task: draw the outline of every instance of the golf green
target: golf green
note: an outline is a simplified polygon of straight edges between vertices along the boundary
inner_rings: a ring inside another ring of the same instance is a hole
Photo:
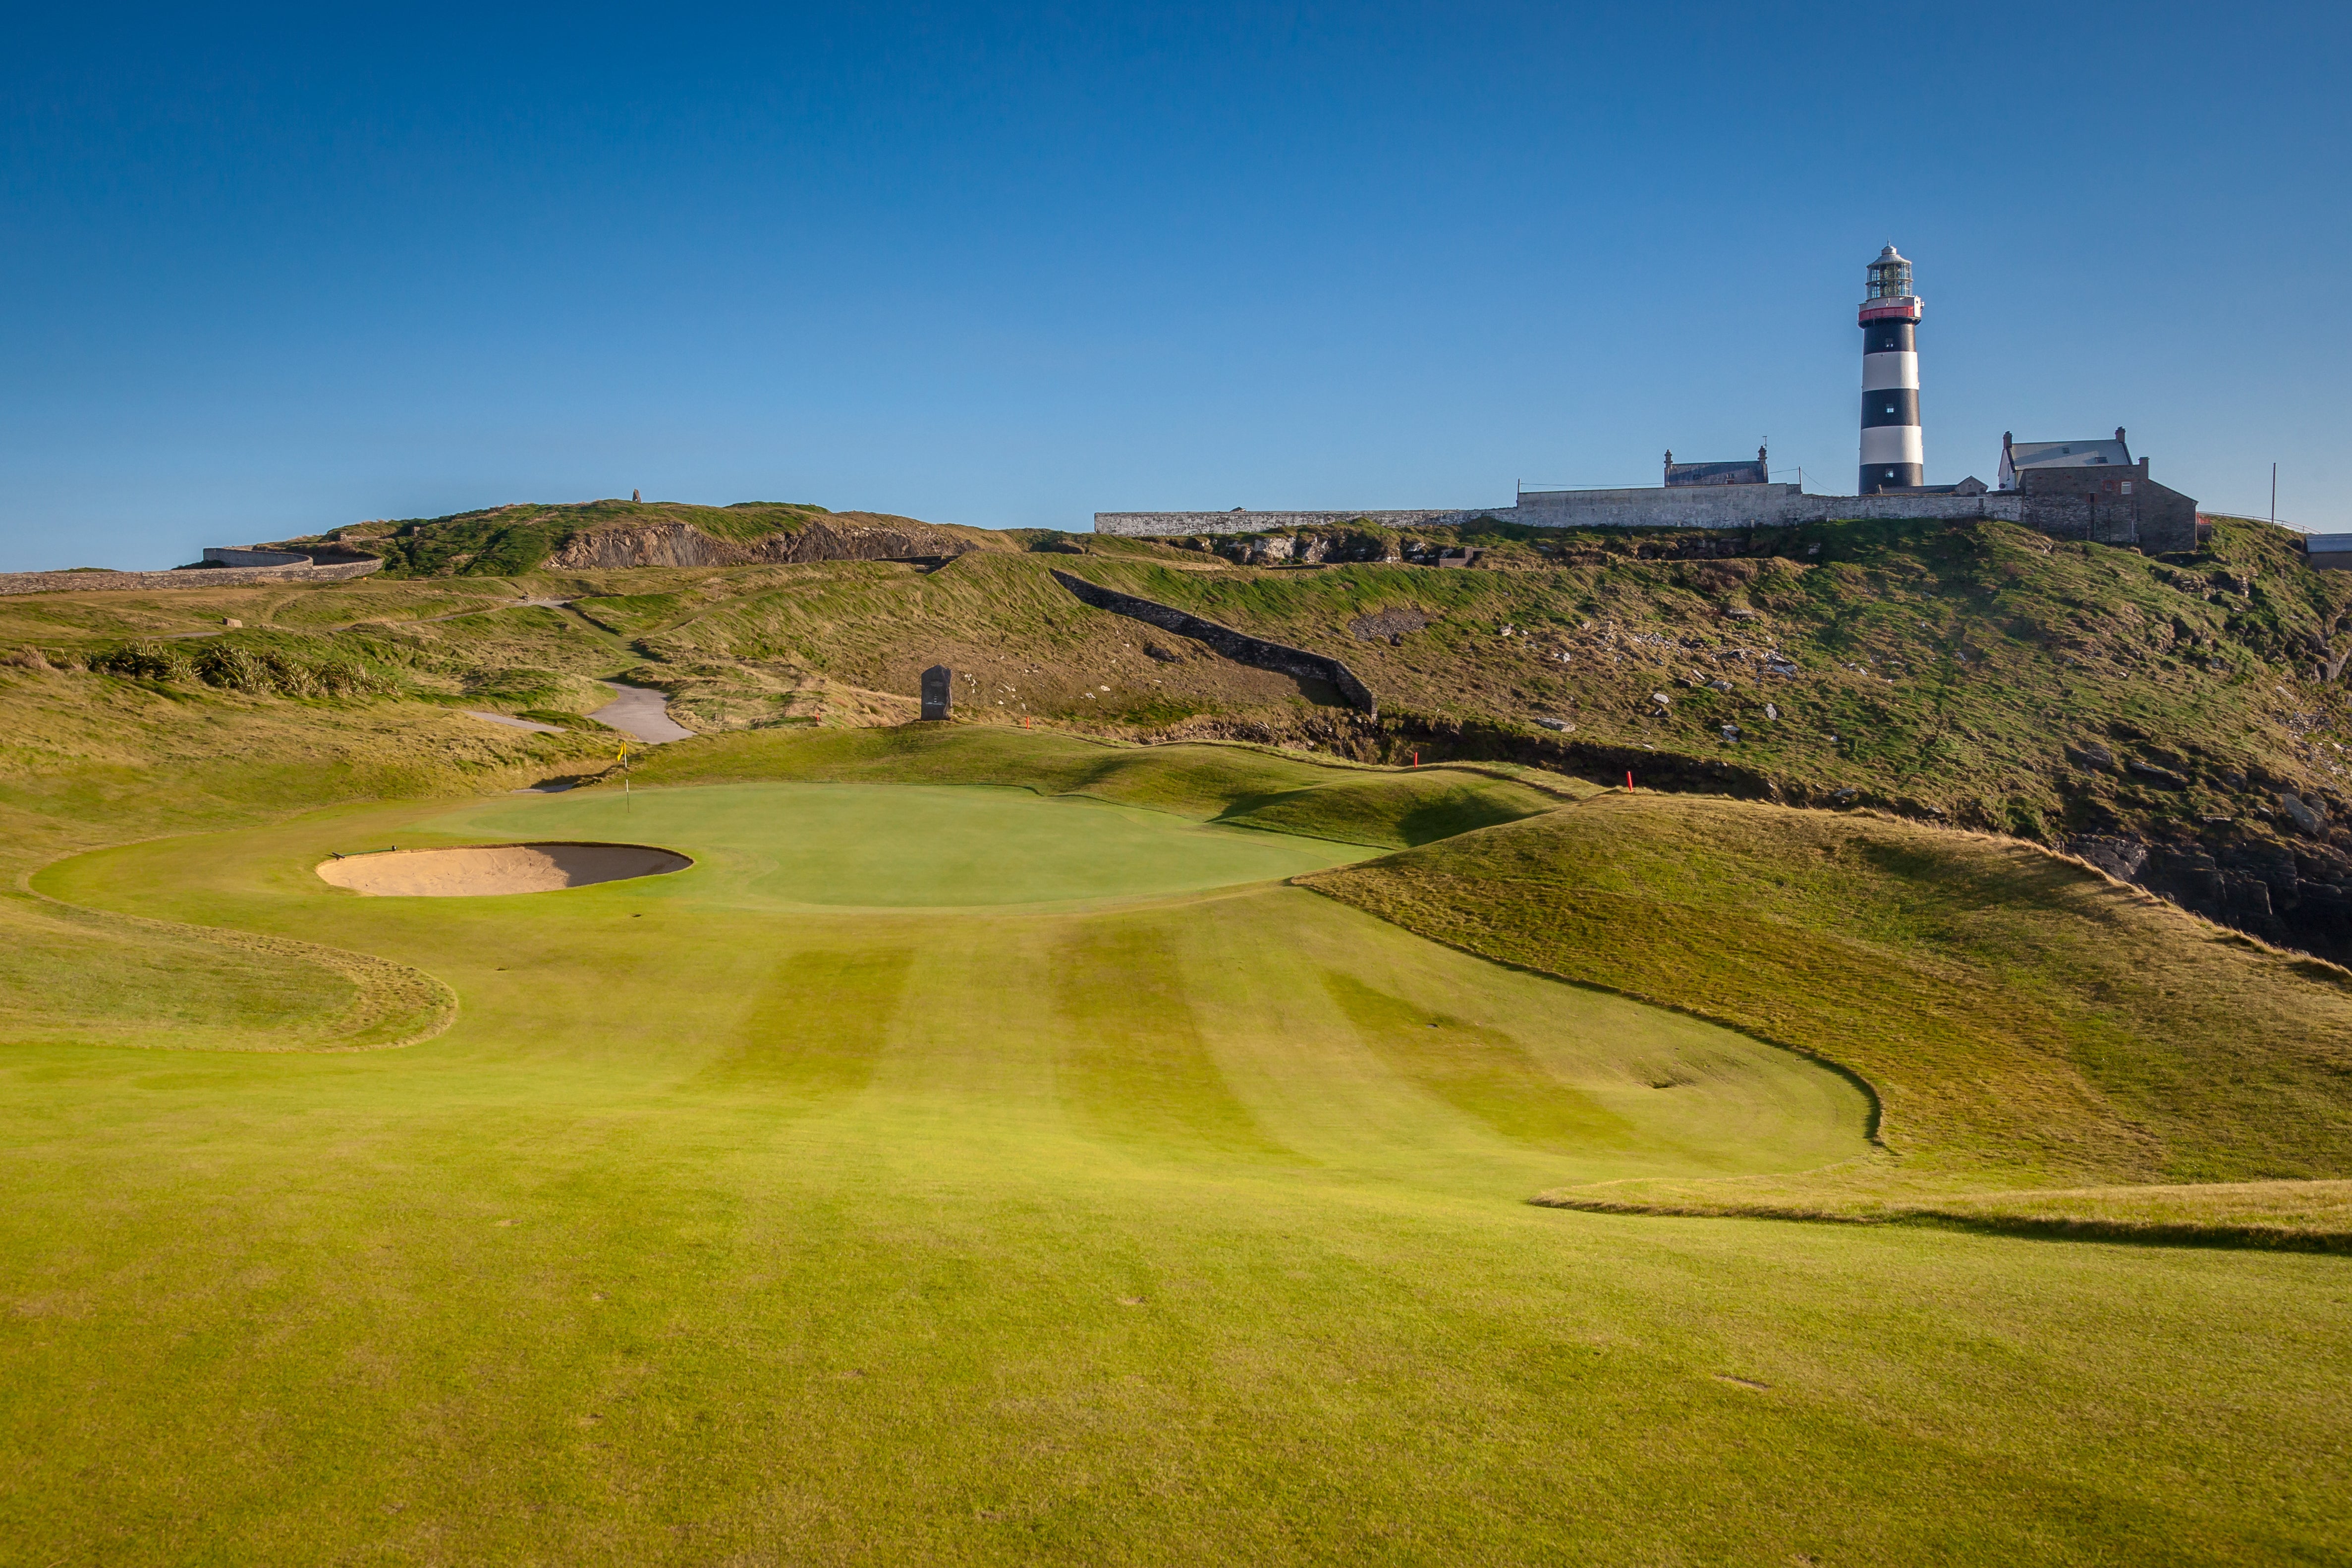
[[[705,869],[693,885],[695,903],[732,908],[1003,906],[1178,893],[1289,877],[1371,855],[1361,847],[1246,829],[1194,825],[1155,812],[1080,798],[1045,799],[1011,788],[756,783],[646,791],[625,798],[611,791],[507,799],[424,819],[417,827],[435,834],[502,840],[538,837],[611,840],[693,838]]]
[[[1,1531],[28,1561],[541,1563],[2336,1561],[2328,1473],[2345,1395],[2325,1371],[2352,1350],[2342,1260],[2039,1243],[1952,1234],[1565,1214],[1522,1200],[1570,1181],[1804,1170],[1864,1154],[1871,1105],[1848,1079],[1724,1029],[1439,948],[1280,879],[1372,851],[998,789],[761,784],[336,809],[278,826],[110,848],[42,871],[39,890],[89,907],[322,943],[417,967],[455,989],[454,1026],[402,1050],[272,1055],[43,1045],[6,1058],[0,1258],[15,1288],[0,1325]],[[312,874],[329,851],[560,837],[659,843],[696,859],[677,874],[545,893],[469,899],[361,898]]]

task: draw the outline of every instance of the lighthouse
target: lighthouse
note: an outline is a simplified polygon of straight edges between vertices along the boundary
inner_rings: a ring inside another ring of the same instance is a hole
[[[1924,455],[1919,416],[1916,327],[1922,313],[1922,302],[1912,291],[1912,266],[1890,243],[1868,267],[1868,296],[1860,307],[1859,322],[1864,333],[1863,399],[1858,494],[1868,495],[1887,489],[1920,486],[1924,481]]]

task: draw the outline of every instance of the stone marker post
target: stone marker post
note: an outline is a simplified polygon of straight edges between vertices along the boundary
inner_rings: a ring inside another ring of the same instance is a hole
[[[934,666],[925,670],[921,677],[921,719],[925,721],[944,721],[950,719],[952,696],[952,673],[946,666]]]

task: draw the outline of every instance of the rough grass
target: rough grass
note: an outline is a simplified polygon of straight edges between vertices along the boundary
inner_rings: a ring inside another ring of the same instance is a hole
[[[2228,519],[2198,557],[2159,561],[2107,546],[2060,543],[2011,524],[1840,523],[1739,539],[1519,529],[1496,538],[1512,570],[1443,571],[1379,564],[1201,573],[1144,559],[1089,558],[1065,568],[1276,639],[1339,654],[1391,707],[1454,722],[1562,718],[1578,728],[1560,746],[1641,747],[1724,762],[1816,795],[1846,787],[1871,800],[2034,838],[2119,826],[2160,837],[2225,837],[2205,816],[2236,816],[2238,832],[2271,819],[2281,787],[2343,793],[2347,711],[2340,685],[2322,677],[2316,649],[2343,647],[2352,584],[2304,565],[2286,531]],[[2087,739],[2182,773],[2186,788],[2071,764],[2064,746]],[[1364,616],[1411,608],[1432,618],[1395,645],[1350,631]],[[1797,672],[1784,679],[1762,668],[1765,652],[1783,654]]]
[[[31,671],[0,668],[0,706],[8,719],[0,744],[0,1040],[282,1050],[352,1049],[418,1038],[447,1020],[446,991],[425,975],[363,955],[307,946],[299,931],[268,941],[60,909],[28,891],[30,872],[58,856],[130,840],[268,820],[302,807],[337,800],[465,795],[602,764],[611,753],[600,738],[527,734],[417,703],[309,701],[207,689],[180,690],[82,672]],[[198,910],[194,925],[215,926]]]
[[[1878,818],[1801,812],[1750,802],[1621,795],[1306,879],[1318,890],[1466,950],[1708,1016],[1847,1068],[1870,1084],[1883,1107],[1879,1136],[1889,1158],[1791,1185],[1651,1194],[1651,1207],[1867,1215],[1882,1205],[1979,1189],[2334,1178],[2352,1170],[2352,989],[2342,972],[2214,929],[2079,865],[2020,844]],[[1600,1194],[1625,1207],[1636,1194]]]

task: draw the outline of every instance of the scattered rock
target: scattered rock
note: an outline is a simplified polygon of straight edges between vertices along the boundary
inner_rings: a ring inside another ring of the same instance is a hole
[[[1708,689],[1723,693],[1732,693],[1735,689],[1733,684],[1727,679],[1719,678],[1707,683]]]
[[[2169,788],[2186,787],[2190,781],[2184,775],[2171,769],[2147,761],[2135,759],[2126,764],[2126,772],[2130,774]]]
[[[2297,829],[2307,836],[2318,837],[2323,831],[2328,817],[2325,812],[2315,809],[2293,792],[2281,792],[2279,798],[2282,810]]]
[[[2111,771],[2115,765],[2115,758],[2110,750],[2103,744],[2093,741],[2077,744],[2068,744],[2063,750],[2068,760],[2082,767],[2101,771]]]
[[[1536,717],[1533,721],[1537,726],[1561,732],[1572,732],[1576,727],[1574,723],[1559,719],[1546,717]]]
[[[1779,716],[1776,706],[1769,701],[1765,706],[1765,713],[1768,720],[1777,721]]]
[[[2148,858],[2148,847],[2134,839],[2099,835],[2080,835],[2066,840],[2062,847],[2120,880],[2134,880]]]
[[[1720,726],[1723,738],[1727,742],[1737,743],[1741,740],[1742,732],[1740,727],[1735,724],[1727,723]]]
[[[1435,613],[1414,608],[1401,607],[1388,609],[1357,617],[1349,624],[1350,633],[1360,640],[1371,641],[1386,640],[1394,645],[1400,643],[1403,636],[1419,632],[1439,616]]]
[[[241,629],[243,625],[242,620],[235,617],[225,617],[223,623],[225,629]]]

